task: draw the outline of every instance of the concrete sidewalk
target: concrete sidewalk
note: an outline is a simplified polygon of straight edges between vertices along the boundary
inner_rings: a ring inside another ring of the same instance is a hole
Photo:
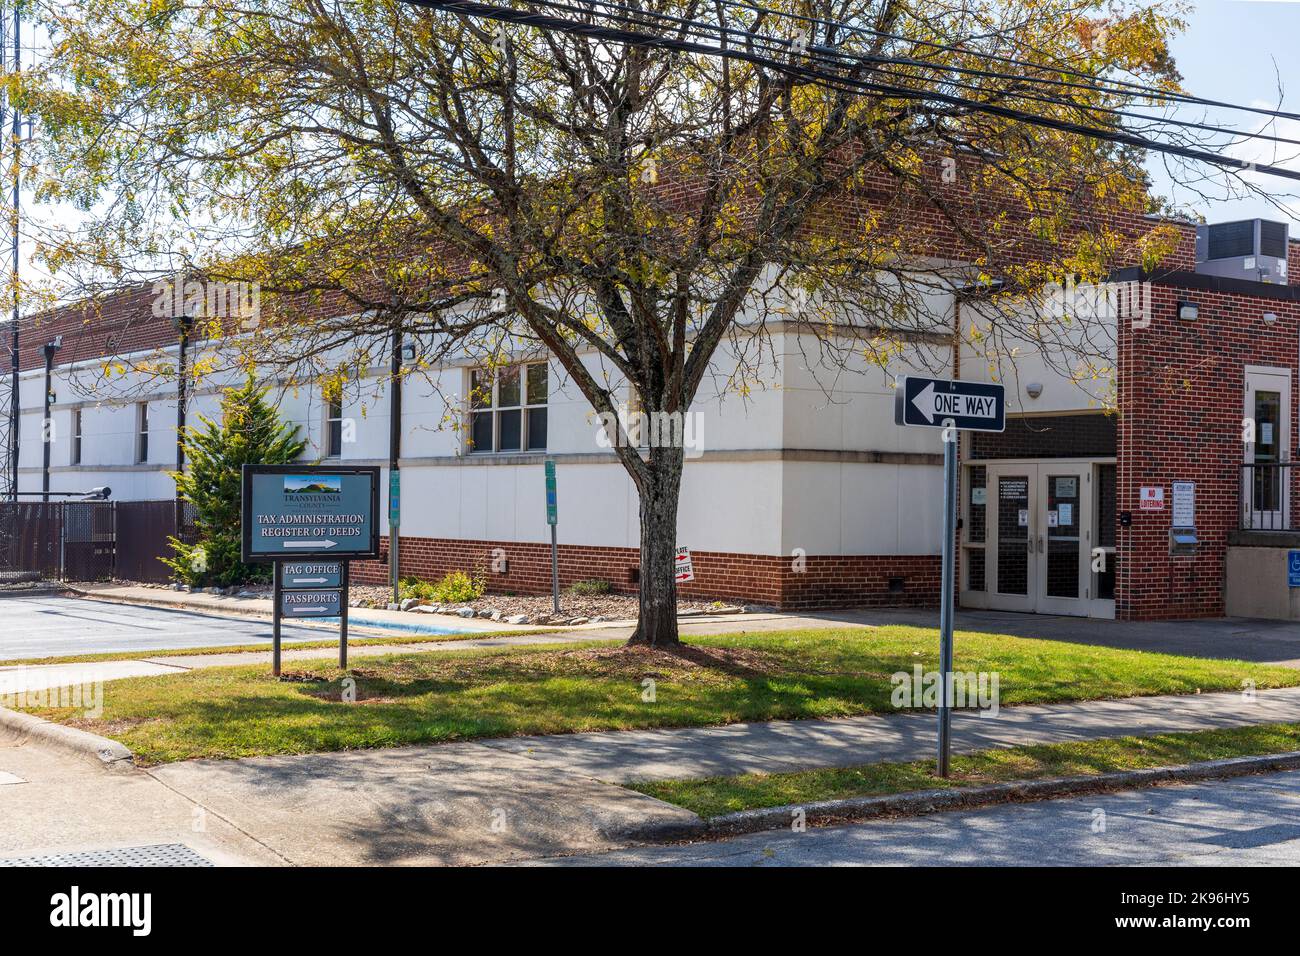
[[[35,744],[0,749],[0,767],[26,782],[0,788],[0,817],[22,821],[0,838],[3,855],[66,851],[143,838],[184,843],[218,860],[316,865],[495,863],[617,848],[657,831],[665,836],[694,822],[692,814],[613,784],[641,779],[685,778],[759,771],[783,771],[932,757],[935,737],[935,714],[926,712],[820,721],[788,721],[706,728],[523,737],[383,749],[217,761],[189,761],[112,775],[126,778],[100,786],[108,772],[42,752]],[[1253,702],[1234,692],[1005,708],[994,718],[961,711],[954,716],[954,749],[959,752],[1028,743],[1045,743],[1300,720],[1300,687],[1256,692]],[[211,829],[189,840],[183,834],[186,819],[205,819]]]
[[[820,721],[790,721],[711,728],[521,737],[368,751],[175,763],[151,769],[150,775],[289,861],[306,864],[429,863],[502,862],[624,845],[655,830],[666,836],[695,820],[690,813],[610,784],[646,779],[685,778],[759,771],[782,771],[932,757],[936,733],[933,712]],[[1044,743],[1300,720],[1300,687],[1259,692],[1251,703],[1234,693],[1160,697],[1003,709],[995,719],[962,712],[954,718],[954,748],[960,752],[1025,743]]]

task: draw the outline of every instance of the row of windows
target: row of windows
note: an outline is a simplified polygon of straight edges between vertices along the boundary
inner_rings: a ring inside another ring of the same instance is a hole
[[[473,453],[546,450],[547,444],[548,366],[544,363],[504,367],[495,371],[482,369],[471,371],[469,452]],[[341,396],[326,397],[324,458],[337,458],[342,456],[345,433],[345,421]],[[149,403],[142,402],[135,405],[135,462],[146,463],[149,459]],[[72,411],[72,441],[71,464],[82,464],[82,410],[78,408]]]

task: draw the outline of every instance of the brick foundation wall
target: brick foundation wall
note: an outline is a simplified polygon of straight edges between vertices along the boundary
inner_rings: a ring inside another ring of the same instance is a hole
[[[864,606],[937,606],[940,583],[940,557],[919,555],[806,556],[799,571],[790,557],[694,551],[692,559],[696,580],[678,588],[687,597],[724,599],[771,605],[784,609],[825,609]],[[550,546],[544,543],[420,538],[401,539],[401,573],[435,581],[452,570],[484,571],[489,593],[546,594],[551,590]],[[637,593],[632,572],[640,565],[638,549],[561,544],[558,550],[561,589],[584,579],[607,579],[619,593]],[[353,563],[352,578],[357,583],[384,584],[388,580],[387,559]],[[492,573],[493,560],[503,554],[508,564],[506,573]],[[387,554],[388,538],[382,538],[381,549]]]
[[[1132,513],[1132,527],[1117,527],[1116,615],[1122,619],[1174,619],[1223,615],[1226,538],[1238,523],[1246,365],[1259,365],[1291,370],[1292,394],[1288,442],[1294,458],[1298,401],[1295,372],[1300,351],[1300,303],[1290,299],[1157,284],[1153,290],[1153,314],[1149,328],[1133,328],[1129,322],[1120,322],[1117,510]],[[1168,543],[1172,520],[1172,481],[1187,480],[1196,482],[1196,525],[1200,549],[1192,556],[1171,556]],[[1166,501],[1164,511],[1141,512],[1138,491],[1143,485],[1163,486]],[[1180,299],[1195,302],[1200,312],[1196,321],[1180,321],[1175,313]],[[1270,326],[1261,319],[1264,312],[1276,313],[1277,321]],[[1300,501],[1293,487],[1291,503]]]

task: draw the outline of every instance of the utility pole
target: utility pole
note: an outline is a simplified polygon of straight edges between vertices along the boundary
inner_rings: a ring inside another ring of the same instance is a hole
[[[12,290],[11,339],[10,347],[11,367],[9,430],[7,445],[9,496],[12,502],[17,502],[19,467],[20,391],[19,271],[20,263],[19,219],[20,215],[20,168],[21,120],[17,107],[12,103],[5,103],[11,114],[11,151],[12,198],[10,214],[11,248],[12,258],[10,279]],[[20,5],[15,1],[12,13],[12,71],[16,74],[21,68],[21,24]],[[5,37],[0,32],[0,67],[4,64],[7,53],[4,42]],[[0,128],[3,128],[3,113],[0,111]]]

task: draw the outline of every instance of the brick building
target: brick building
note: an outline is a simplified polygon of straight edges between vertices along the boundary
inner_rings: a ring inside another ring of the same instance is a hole
[[[1081,377],[1028,350],[1009,367],[991,368],[987,356],[939,337],[931,343],[949,375],[1006,382],[1009,414],[1006,433],[964,436],[962,448],[959,602],[968,607],[1140,619],[1223,615],[1293,616],[1285,567],[1300,487],[1288,464],[1298,435],[1294,393],[1300,350],[1300,245],[1256,225],[1248,249],[1239,226],[1198,237],[1195,226],[1176,224],[1183,241],[1158,273],[1117,272],[1102,297],[1137,290],[1139,309],[1111,309],[1098,350],[1105,373]],[[895,377],[917,369],[904,359],[838,381],[828,395],[807,364],[806,330],[768,320],[771,360],[767,381],[744,402],[720,392],[696,400],[701,446],[688,455],[677,539],[692,549],[696,578],[685,593],[802,608],[935,604],[939,585],[941,445],[938,433],[897,428],[892,415]],[[408,382],[401,405],[403,496],[402,572],[433,579],[450,570],[484,570],[491,591],[544,592],[551,582],[541,463],[551,457],[559,469],[561,583],[597,578],[634,592],[638,573],[636,494],[578,391],[551,362],[523,356],[492,385],[491,407],[471,410],[465,402],[477,371],[469,363],[438,366],[427,383]],[[166,356],[175,346],[171,323],[150,318],[151,290],[142,289],[87,310],[68,310],[30,322],[23,352],[20,483],[25,492],[40,487],[44,340],[63,336],[53,380],[51,486],[56,492],[110,484],[117,499],[165,499],[173,494],[175,387],[127,374],[103,377],[104,357]],[[277,391],[284,417],[299,424],[309,444],[304,459],[386,465],[390,410],[377,367],[334,399],[306,387]],[[982,320],[980,297],[959,291],[935,301],[935,329]],[[222,381],[210,381],[192,395],[190,415],[215,413]],[[378,583],[386,579],[386,562],[357,565],[355,578]],[[723,378],[735,356],[723,349],[716,363]]]

